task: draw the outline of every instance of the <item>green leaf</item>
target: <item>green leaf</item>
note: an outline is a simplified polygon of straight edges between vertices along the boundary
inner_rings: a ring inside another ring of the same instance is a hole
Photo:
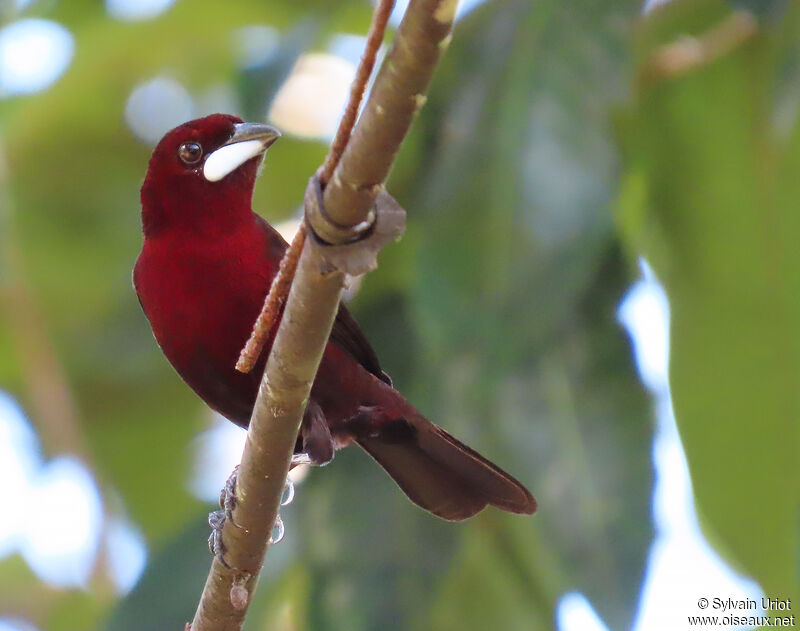
[[[521,520],[502,522],[498,520],[482,519],[478,528],[470,529],[463,538],[461,557],[452,566],[440,592],[437,607],[433,610],[430,628],[437,631],[478,630],[490,628],[507,629],[546,629],[552,627],[555,602],[559,595],[558,586],[562,584],[553,555],[549,553],[539,532],[533,535]]]
[[[458,526],[442,522],[415,507],[373,461],[356,447],[340,452],[332,463],[323,469],[311,471],[308,480],[298,487],[295,502],[282,513],[288,536],[296,536],[297,547],[294,559],[308,572],[304,616],[310,629],[356,631],[380,628],[427,629],[427,617],[442,570],[450,564],[458,535]]]
[[[621,198],[620,225],[633,253],[647,256],[666,287],[671,307],[671,355],[670,376],[676,419],[689,464],[697,506],[705,533],[718,550],[740,570],[756,578],[768,594],[780,598],[798,595],[797,527],[800,472],[796,463],[800,441],[800,329],[800,257],[795,241],[800,229],[798,174],[800,148],[795,106],[790,109],[793,131],[787,136],[778,124],[779,97],[787,81],[796,86],[797,77],[784,64],[795,55],[799,41],[797,6],[781,21],[762,24],[758,33],[728,50],[706,47],[709,58],[672,78],[660,78],[644,70],[663,44],[686,41],[688,35],[709,43],[708,35],[736,27],[727,4],[716,0],[678,1],[654,13],[643,24],[639,34],[641,76],[636,95],[620,126],[627,152],[627,185]]]
[[[90,628],[112,598],[107,585],[98,580],[93,581],[92,591],[84,589],[57,589],[43,582],[33,573],[20,555],[14,554],[0,561],[0,616],[24,619],[40,628],[50,631],[59,631],[77,628]]]
[[[186,623],[192,620],[211,562],[207,541],[209,527],[203,514],[195,513],[185,529],[162,545],[150,558],[146,569],[135,588],[119,603],[103,628],[107,631],[132,631],[142,629],[182,629]]]
[[[557,598],[566,590],[582,590],[612,628],[625,628],[632,621],[651,532],[651,413],[632,360],[629,344],[616,318],[616,308],[630,283],[629,268],[622,258],[609,208],[616,190],[616,158],[608,117],[609,105],[622,94],[627,59],[619,21],[639,10],[633,3],[607,2],[589,9],[579,3],[531,3],[508,1],[486,6],[458,27],[446,57],[391,187],[408,209],[415,264],[406,274],[407,308],[419,333],[404,349],[417,377],[405,389],[410,399],[433,419],[530,485],[541,506],[533,519],[485,514],[466,527],[435,605],[434,618],[442,628],[478,628],[492,620],[500,628],[519,626],[520,619],[551,621]],[[496,540],[486,536],[485,523],[493,522],[497,539],[516,542],[513,554],[498,554]],[[377,274],[398,275],[390,254]],[[482,585],[493,596],[476,601]]]

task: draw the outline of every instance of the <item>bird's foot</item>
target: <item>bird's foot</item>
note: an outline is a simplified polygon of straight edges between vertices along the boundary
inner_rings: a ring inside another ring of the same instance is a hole
[[[237,503],[236,487],[238,476],[238,465],[229,477],[220,493],[220,498],[219,502],[221,510],[209,513],[208,521],[212,531],[208,539],[209,551],[227,568],[232,569],[223,556],[226,550],[222,536],[223,529],[228,520],[234,527],[244,530],[244,527],[236,523],[233,518],[233,511]],[[285,529],[281,517],[277,514],[269,540],[270,545],[277,543],[284,537]],[[287,505],[294,499],[294,486],[291,479],[287,477],[280,503],[281,507]],[[295,454],[292,458],[292,466],[312,462],[307,454]]]
[[[230,569],[230,565],[226,561],[224,557],[225,547],[222,538],[222,532],[226,519],[224,510],[220,510],[209,513],[208,522],[212,530],[208,540],[208,546],[211,554],[217,558],[225,567]]]
[[[234,526],[241,528],[233,519],[233,510],[236,506],[238,499],[236,493],[236,488],[238,477],[239,465],[236,465],[220,492],[219,505],[222,510],[223,508],[225,520],[229,519]]]
[[[224,557],[225,547],[222,538],[222,532],[225,524],[228,520],[236,528],[243,529],[243,527],[236,523],[233,518],[233,511],[237,504],[236,488],[239,466],[237,465],[227,480],[220,493],[219,503],[221,510],[215,511],[210,513],[208,519],[209,524],[212,530],[208,540],[209,549],[214,556],[218,558],[225,567],[230,568]]]

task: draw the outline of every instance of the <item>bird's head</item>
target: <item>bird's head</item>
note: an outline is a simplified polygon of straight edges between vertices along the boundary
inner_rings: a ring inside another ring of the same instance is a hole
[[[157,145],[151,158],[141,193],[143,228],[146,235],[154,234],[165,227],[179,227],[203,229],[211,223],[221,228],[226,224],[251,211],[250,204],[258,170],[265,152],[281,134],[275,129],[265,124],[245,123],[234,115],[215,114],[182,124],[167,133]]]

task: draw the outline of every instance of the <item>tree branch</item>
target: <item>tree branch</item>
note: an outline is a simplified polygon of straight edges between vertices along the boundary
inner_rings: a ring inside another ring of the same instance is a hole
[[[415,115],[425,103],[427,88],[441,53],[449,43],[457,0],[412,0],[395,38],[392,49],[387,56],[376,79],[369,99],[351,139],[344,152],[324,193],[324,203],[328,214],[336,223],[346,226],[355,226],[364,220],[389,172],[395,157]]]
[[[376,7],[364,51],[355,77],[352,83],[348,104],[320,172],[321,185],[325,186],[330,179],[350,138],[363,97],[377,57],[377,53],[383,40],[386,26],[394,6],[394,0],[380,0]],[[241,372],[249,372],[255,365],[268,336],[288,295],[296,270],[299,257],[305,242],[306,234],[306,225],[304,221],[300,226],[290,246],[281,261],[279,271],[273,281],[261,312],[256,321],[250,337],[241,352],[235,368]]]
[[[301,254],[296,275],[273,346],[252,415],[237,484],[238,502],[231,520],[226,521],[222,534],[229,569],[215,557],[192,626],[192,631],[239,631],[263,561],[270,531],[275,520],[294,445],[313,382],[334,321],[345,277],[344,273],[330,270],[307,238]],[[412,0],[377,79],[363,114],[323,195],[327,215],[341,226],[355,226],[366,220],[416,112],[422,106],[429,81],[450,33],[457,0]]]

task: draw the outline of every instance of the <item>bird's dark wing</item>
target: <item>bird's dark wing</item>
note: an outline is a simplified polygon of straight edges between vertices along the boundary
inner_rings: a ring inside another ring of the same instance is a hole
[[[334,323],[330,339],[343,350],[350,354],[365,369],[386,383],[391,385],[391,378],[382,371],[377,356],[362,332],[357,322],[343,304],[341,305]],[[288,245],[281,235],[267,222],[259,216],[255,215],[256,220],[266,235],[267,257],[277,265]]]
[[[392,385],[390,377],[382,371],[376,354],[360,329],[358,324],[343,304],[341,304],[335,320],[330,338],[335,344],[355,358],[364,368],[387,384]]]

